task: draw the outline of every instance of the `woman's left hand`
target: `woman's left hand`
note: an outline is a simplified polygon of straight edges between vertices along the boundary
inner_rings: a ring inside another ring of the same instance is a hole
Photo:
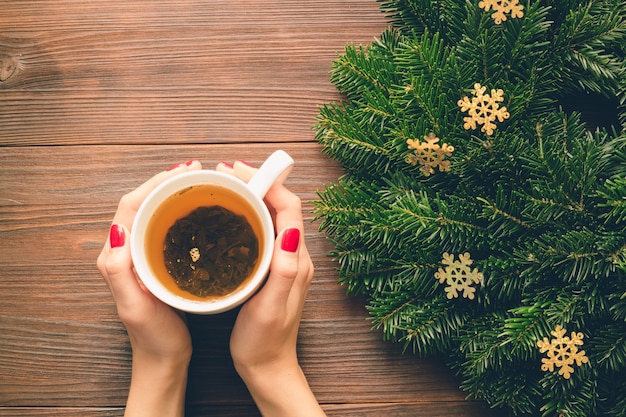
[[[132,349],[133,364],[131,386],[125,416],[183,416],[187,371],[192,351],[191,338],[183,314],[173,309],[156,298],[146,289],[134,271],[129,244],[132,223],[141,203],[154,188],[167,179],[186,171],[200,169],[201,165],[196,160],[173,167],[156,175],[136,189],[121,198],[108,238],[97,260],[97,267],[107,283],[117,307],[118,314],[128,333]]]

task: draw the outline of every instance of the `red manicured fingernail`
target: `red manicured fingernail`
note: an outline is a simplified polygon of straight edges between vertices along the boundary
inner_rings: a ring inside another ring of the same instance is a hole
[[[124,246],[125,240],[125,236],[124,229],[120,226],[116,224],[113,224],[110,229],[110,244],[111,248],[115,248],[119,247]]]
[[[175,164],[171,166],[166,170],[169,171],[170,171],[183,166],[190,166],[195,160],[194,161],[193,159],[186,162],[183,162]]]
[[[237,161],[249,167],[254,167],[253,165],[248,162],[244,160],[239,160]]]
[[[299,245],[300,237],[300,230],[296,228],[286,229],[283,235],[281,245],[281,249],[285,251],[293,253],[297,251]]]

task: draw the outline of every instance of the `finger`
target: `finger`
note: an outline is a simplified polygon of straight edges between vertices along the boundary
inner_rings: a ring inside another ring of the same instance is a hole
[[[202,167],[200,161],[192,160],[185,163],[177,164],[164,171],[157,174],[145,182],[140,186],[131,192],[123,196],[119,203],[118,208],[113,220],[113,224],[119,224],[124,225],[128,230],[131,227],[134,217],[140,206],[150,192],[154,190],[159,185],[166,180],[184,172],[201,169]]]
[[[127,229],[123,225],[113,224],[110,229],[109,238],[107,242],[108,250],[104,250],[98,262],[98,266],[102,274],[105,278],[115,300],[118,305],[132,305],[140,297],[145,295],[133,271],[133,267],[128,239],[129,234]]]
[[[233,169],[234,173],[238,178],[247,183],[258,170],[258,169],[254,167],[250,164],[242,160],[237,160],[233,165]]]
[[[303,225],[301,200],[281,183],[277,181],[268,191],[265,197],[266,202],[270,208],[275,214],[275,222],[276,230],[281,230],[291,226],[299,227],[303,231]],[[235,162],[233,166],[233,173],[241,179],[247,182],[258,170],[246,162],[241,160]]]
[[[305,295],[308,291],[312,283],[314,272],[314,266],[311,258],[303,238],[301,242],[301,246],[299,250],[299,274],[294,285],[298,287],[299,291]]]
[[[130,193],[131,197],[129,202],[135,204],[137,209],[150,192],[163,182],[170,178],[185,172],[195,170],[201,169],[202,167],[200,162],[195,160],[191,160],[185,163],[175,164],[167,170],[161,172],[155,175],[132,192]]]
[[[281,230],[287,227],[293,226],[297,227],[301,230],[304,230],[304,224],[302,214],[302,203],[300,198],[289,190],[283,184],[274,184],[269,190],[265,197],[267,204],[275,213],[275,226],[277,230]]]
[[[233,167],[230,163],[223,161],[216,166],[216,171],[229,174],[234,176],[234,171]]]
[[[267,280],[261,291],[263,299],[268,303],[269,308],[278,308],[286,306],[293,286],[299,271],[299,251],[302,238],[300,229],[293,227],[281,231],[277,237],[269,275]]]
[[[282,230],[292,226],[304,230],[302,214],[302,204],[300,198],[286,188],[281,182],[276,182],[268,191],[265,197],[268,206],[273,214],[275,226],[276,230]],[[232,165],[223,162],[218,165],[217,169],[226,172],[233,174],[247,183],[258,170],[248,163],[242,160],[238,160]]]

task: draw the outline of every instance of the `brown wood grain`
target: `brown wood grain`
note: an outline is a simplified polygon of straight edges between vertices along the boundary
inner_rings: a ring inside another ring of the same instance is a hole
[[[0,83],[0,109],[1,143],[16,145],[32,144],[121,143],[202,143],[252,141],[274,142],[311,140],[311,129],[319,104],[340,99],[329,81],[330,66],[337,53],[343,51],[346,42],[370,43],[386,25],[373,0],[311,1],[170,1],[130,2],[123,0],[92,2],[63,0],[59,1],[3,1],[0,7],[0,58],[13,59],[18,67],[10,78]]]
[[[336,264],[327,256],[332,246],[318,230],[312,203],[317,191],[343,174],[340,165],[326,158],[314,140],[314,125],[319,105],[341,99],[328,79],[331,62],[348,42],[367,44],[387,26],[375,0],[272,1],[180,0],[158,1],[2,0],[0,10],[0,416],[122,416],[130,375],[130,350],[108,289],[94,266],[120,198],[154,174],[177,162],[198,159],[209,169],[222,160],[243,159],[257,165],[275,149],[285,149],[297,161],[287,185],[304,200],[306,241],[316,266],[316,275],[307,302],[298,343],[302,365],[316,394],[329,416],[450,416],[469,417],[490,415],[479,402],[466,401],[455,377],[439,359],[420,359],[401,353],[401,347],[384,342],[379,333],[371,330],[362,298],[348,297],[337,281]],[[251,399],[234,370],[228,352],[228,338],[236,312],[221,315],[188,317],[194,344],[187,399],[188,416],[259,416]]]

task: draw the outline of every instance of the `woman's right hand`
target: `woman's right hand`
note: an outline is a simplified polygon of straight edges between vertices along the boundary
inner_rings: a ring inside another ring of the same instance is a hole
[[[304,241],[301,200],[281,184],[274,184],[266,194],[266,203],[275,216],[274,221],[278,234],[268,278],[262,289],[243,305],[239,313],[231,336],[230,347],[235,367],[250,391],[257,405],[264,416],[306,417],[325,416],[311,390],[298,362],[296,348],[298,331],[306,296],[312,281],[314,268]],[[231,165],[224,163],[218,165],[217,170],[230,173],[247,182],[256,170],[244,161],[238,161]]]

